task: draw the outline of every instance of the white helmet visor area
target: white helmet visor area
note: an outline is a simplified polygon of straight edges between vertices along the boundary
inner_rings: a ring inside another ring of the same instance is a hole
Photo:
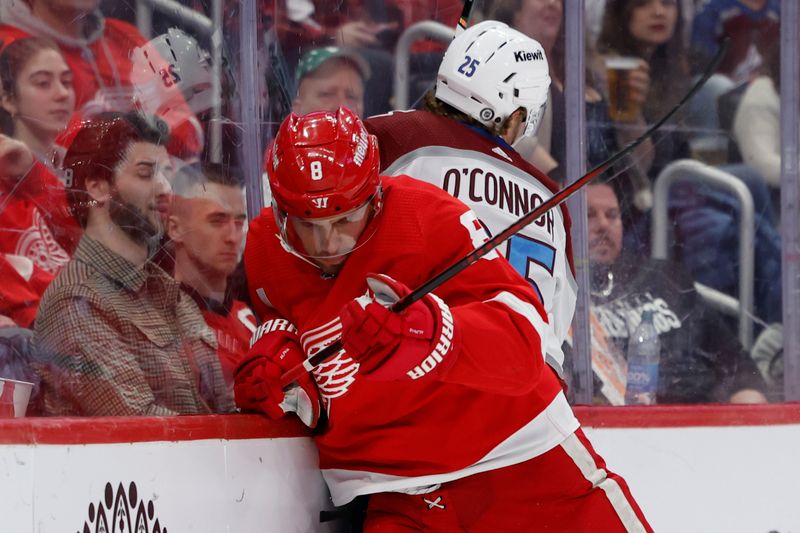
[[[526,107],[526,118],[521,135],[524,136],[535,136],[546,108],[550,82],[549,78],[533,83],[516,85],[514,89],[514,101],[522,107]]]

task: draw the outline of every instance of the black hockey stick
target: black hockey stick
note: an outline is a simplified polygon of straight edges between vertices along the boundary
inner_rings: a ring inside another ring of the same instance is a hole
[[[720,63],[728,47],[726,41],[722,45],[702,75],[678,103],[659,120],[648,128],[644,133],[570,185],[560,190],[552,197],[524,215],[501,232],[470,253],[427,281],[391,306],[390,310],[398,314],[417,301],[493,250],[505,241],[553,208],[559,205],[646,140],[676,113],[705,83]],[[338,339],[281,376],[281,381],[284,386],[290,384],[305,372],[309,372],[339,352],[344,344]]]
[[[455,30],[455,35],[457,36],[463,32],[467,27],[471,13],[472,8],[475,0],[464,0],[463,8]]]

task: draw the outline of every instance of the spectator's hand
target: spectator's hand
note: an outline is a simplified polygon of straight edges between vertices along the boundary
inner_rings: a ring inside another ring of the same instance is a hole
[[[289,412],[294,412],[307,426],[314,428],[319,420],[321,409],[321,399],[315,382],[309,374],[305,374],[288,390],[284,392],[280,381],[281,375],[290,369],[303,362],[304,358],[300,348],[293,342],[286,343],[275,356],[254,356],[252,352],[258,353],[260,343],[256,342],[251,349],[246,363],[236,369],[234,388],[236,403],[241,408],[263,413],[273,419],[279,419]]]
[[[25,143],[7,136],[0,134],[0,180],[16,182],[28,172],[34,164],[34,155],[28,146]]]
[[[14,327],[18,327],[14,320],[4,315],[0,315],[0,328]]]
[[[441,372],[453,362],[457,351],[453,319],[449,307],[436,296],[429,294],[400,313],[391,312],[387,307],[411,291],[405,285],[385,275],[370,275],[367,279],[369,290],[367,295],[357,298],[345,305],[340,314],[342,326],[342,341],[346,352],[360,364],[359,373],[372,379],[385,381],[407,379],[416,379]]]
[[[393,29],[397,27],[397,23],[387,23],[377,24],[359,21],[352,21],[344,24],[338,27],[335,33],[334,40],[336,45],[342,47],[353,47],[380,46],[381,44],[377,36],[379,32],[389,29]]]
[[[628,89],[627,93],[629,97],[637,107],[639,118],[643,116],[642,110],[648,98],[650,87],[650,69],[649,65],[646,61],[641,60],[639,66],[635,69],[631,70],[625,80]]]

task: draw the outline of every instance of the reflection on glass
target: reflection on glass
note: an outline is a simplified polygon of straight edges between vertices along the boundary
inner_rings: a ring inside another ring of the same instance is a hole
[[[249,347],[250,338],[257,326],[255,316],[248,306],[233,295],[231,278],[241,261],[247,228],[247,215],[243,183],[222,165],[208,163],[203,165],[186,165],[180,169],[172,180],[173,197],[167,230],[174,255],[174,276],[186,293],[191,296],[200,308],[207,323],[215,331],[218,347],[218,354],[228,390],[232,390],[234,371]]]
[[[690,74],[699,75],[727,36],[731,46],[721,65],[696,96],[674,120],[640,147],[635,156],[613,171],[622,229],[622,254],[634,267],[602,268],[593,260],[593,283],[608,282],[608,274],[630,280],[651,253],[652,206],[654,201],[667,201],[670,227],[669,257],[675,258],[668,271],[681,270],[681,275],[737,299],[740,295],[739,230],[744,208],[733,194],[701,180],[701,172],[672,187],[667,198],[653,199],[653,187],[664,169],[677,160],[692,157],[726,172],[732,182],[744,182],[753,201],[755,229],[753,282],[754,312],[748,318],[756,333],[774,331],[781,320],[781,246],[777,225],[777,189],[769,190],[777,178],[774,170],[779,163],[777,136],[778,127],[777,94],[769,74],[779,72],[777,55],[779,2],[767,0],[753,2],[723,1],[702,3],[692,10],[688,3],[675,0],[611,0],[606,3],[595,48],[607,59],[637,58],[639,66],[625,75],[625,90],[614,90],[614,97],[627,93],[630,103],[639,110],[628,119],[606,117],[622,144],[637,136],[647,124],[654,122],[683,96],[691,80]],[[607,319],[592,316],[593,326],[626,323],[625,336],[630,334],[638,321],[609,319],[615,314],[605,306],[600,314]],[[689,335],[683,340],[687,354],[705,350],[702,336]],[[751,150],[751,142],[736,144],[736,136],[756,135],[767,142]],[[594,69],[595,80],[607,77],[607,70],[599,64]],[[732,399],[717,393],[691,401]],[[721,318],[729,326],[736,326],[739,313]],[[667,401],[690,401],[669,397],[662,381],[660,395]],[[748,103],[742,106],[743,94],[749,94]],[[617,358],[625,358],[624,345]],[[597,85],[608,92],[608,83]],[[767,370],[762,377],[772,380]],[[615,311],[621,316],[628,316],[627,312]],[[750,351],[749,345],[737,348]],[[609,376],[621,374],[610,370]]]
[[[188,162],[225,161],[214,168],[233,184],[237,175],[237,127],[223,117],[235,111],[229,100],[235,89],[222,38],[212,38],[209,6],[198,4],[192,10],[177,3],[134,27],[134,12],[118,3],[97,9],[99,2],[12,1],[0,1],[0,128],[0,272],[4,281],[0,294],[0,322],[5,338],[29,339],[31,327],[36,330],[36,343],[13,341],[14,350],[0,354],[0,376],[36,381],[30,413],[116,415],[226,412],[233,409],[231,383],[225,381],[220,363],[239,355],[245,333],[234,343],[224,332],[209,330],[198,307],[172,277],[176,249],[183,249],[165,236],[171,203],[173,169]],[[234,274],[219,296],[224,323],[234,323],[246,332],[253,324],[245,309],[225,307],[241,285]],[[236,250],[227,260],[235,267],[241,253]],[[238,228],[244,228],[241,212],[236,214]],[[242,243],[225,244],[238,250]],[[200,225],[189,233],[202,233]]]
[[[589,249],[591,265],[591,290],[592,364],[594,370],[596,402],[617,405],[639,401],[625,391],[632,376],[627,367],[637,341],[636,330],[648,313],[660,341],[660,363],[654,377],[658,384],[654,403],[692,403],[715,402],[759,403],[766,401],[766,384],[752,360],[719,314],[696,293],[691,279],[679,265],[666,261],[632,256],[623,252],[623,227],[617,190],[611,183],[598,183],[587,186]]]
[[[71,260],[53,281],[41,301],[35,325],[38,354],[36,364],[42,378],[41,405],[45,414],[70,415],[149,415],[194,414],[230,411],[233,407],[232,393],[225,384],[212,332],[205,326],[202,314],[191,300],[182,297],[178,283],[155,262],[154,251],[159,248],[169,212],[172,163],[166,148],[170,138],[140,114],[105,113],[84,121],[75,135],[64,158],[64,167],[73,180],[68,192],[70,206],[85,232]]]

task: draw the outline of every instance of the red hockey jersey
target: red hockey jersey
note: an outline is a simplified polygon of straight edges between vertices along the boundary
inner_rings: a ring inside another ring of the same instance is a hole
[[[217,350],[226,384],[232,389],[234,371],[249,348],[251,337],[258,325],[253,311],[242,301],[231,299],[224,302],[204,297],[193,288],[182,283],[181,288],[195,300],[202,312],[206,323],[215,333],[217,341]]]
[[[551,197],[559,186],[526,161],[509,144],[485,131],[426,111],[401,111],[369,118],[364,122],[367,130],[378,137],[382,173],[389,175],[407,175],[433,184],[447,191],[470,207],[491,235],[499,233],[532,209]],[[563,365],[562,345],[566,338],[576,305],[577,289],[572,262],[570,216],[563,203],[561,209],[553,209],[526,227],[498,248],[520,274],[530,282],[543,302],[554,335],[546,341],[547,361],[561,373]]]
[[[550,450],[579,427],[553,372],[544,363],[542,339],[548,327],[541,304],[532,289],[501,256],[492,252],[434,291],[450,306],[462,343],[453,366],[437,377],[391,382],[370,381],[359,374],[359,365],[343,351],[316,369],[314,376],[326,405],[328,420],[314,435],[320,454],[320,465],[337,506],[361,494],[412,489],[518,463]],[[377,224],[374,234],[348,257],[339,274],[332,279],[322,276],[318,268],[283,250],[270,208],[266,209],[250,225],[245,252],[245,268],[254,306],[262,322],[283,317],[297,326],[305,354],[311,355],[340,336],[339,311],[349,301],[367,292],[365,280],[368,273],[383,273],[415,288],[483,243],[488,238],[471,210],[436,187],[405,177],[384,179],[384,208],[372,224]]]
[[[69,210],[63,185],[50,167],[38,161],[20,182],[0,187],[0,254],[3,258],[3,283],[0,287],[0,313],[11,317],[20,326],[27,327],[31,325],[36,314],[39,300],[48,284],[69,259],[82,232]]]
[[[12,185],[0,187],[0,252],[25,257],[31,260],[36,266],[54,274],[65,264],[76,247],[82,231],[69,209],[64,185],[56,175],[54,168],[37,160],[30,171],[18,182]]]
[[[19,327],[32,328],[38,309],[38,305],[45,290],[53,279],[53,275],[42,269],[34,267],[31,262],[19,261],[19,257],[10,257],[0,254],[0,305],[0,314],[13,320]]]

